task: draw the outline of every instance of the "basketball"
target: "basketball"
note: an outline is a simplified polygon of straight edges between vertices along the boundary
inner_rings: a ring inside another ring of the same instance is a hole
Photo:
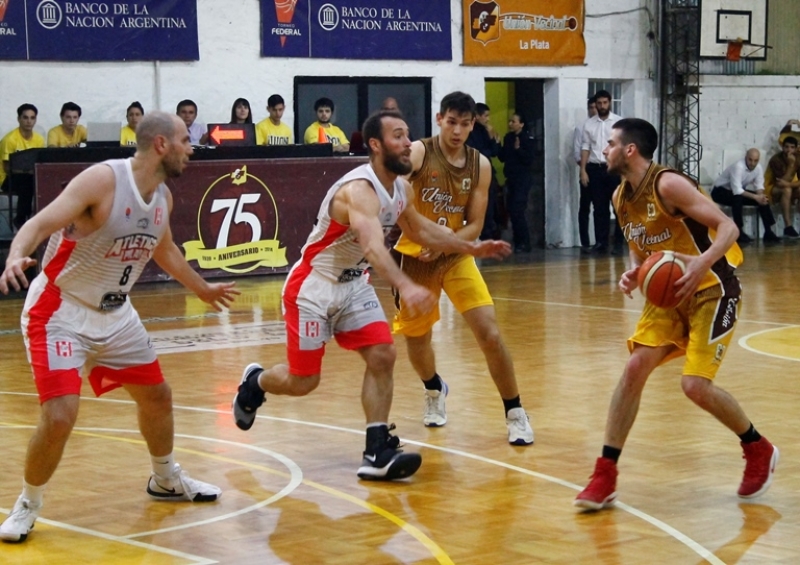
[[[640,267],[638,273],[638,285],[645,298],[657,307],[664,308],[673,308],[680,303],[681,299],[675,296],[676,288],[673,284],[685,274],[685,264],[671,251],[659,251],[648,257]]]

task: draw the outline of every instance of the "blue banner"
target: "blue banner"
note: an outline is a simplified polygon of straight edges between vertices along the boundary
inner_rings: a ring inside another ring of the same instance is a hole
[[[62,0],[0,0],[0,60],[83,61],[186,61],[199,59],[196,0],[118,0],[111,2],[70,2]]]
[[[262,57],[291,57],[367,59],[452,60],[450,2],[445,0],[303,0],[261,0]]]

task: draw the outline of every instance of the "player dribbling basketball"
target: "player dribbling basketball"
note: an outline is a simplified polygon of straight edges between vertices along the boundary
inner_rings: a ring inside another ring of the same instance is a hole
[[[686,273],[677,281],[679,289],[675,294],[683,300],[676,308],[664,309],[647,302],[633,336],[628,341],[630,357],[612,398],[607,419],[604,446],[589,484],[577,497],[574,504],[590,511],[612,506],[616,498],[617,461],[636,416],[642,391],[649,375],[656,367],[672,359],[685,355],[681,384],[685,395],[739,436],[746,460],[744,476],[737,494],[744,499],[761,495],[770,486],[779,451],[757,432],[736,400],[712,382],[733,336],[741,298],[741,286],[733,271],[742,261],[742,254],[736,243],[738,228],[710,199],[704,196],[693,181],[680,173],[651,161],[658,139],[656,129],[646,121],[633,118],[616,121],[605,153],[610,173],[621,174],[624,179],[614,194],[613,202],[630,250],[631,268],[623,273],[618,287],[629,296],[636,289],[638,268],[649,253],[671,249],[686,266]]]

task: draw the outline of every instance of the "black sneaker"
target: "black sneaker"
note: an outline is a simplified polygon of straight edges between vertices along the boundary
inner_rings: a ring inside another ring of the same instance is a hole
[[[245,431],[250,429],[254,422],[256,414],[256,410],[265,402],[265,396],[262,390],[260,394],[254,394],[249,391],[252,386],[251,379],[257,379],[263,369],[258,363],[251,363],[244,369],[242,378],[237,393],[234,397],[232,404],[232,414],[237,427]]]
[[[776,243],[780,242],[780,238],[771,230],[766,230],[763,236],[763,242],[766,244]]]
[[[785,237],[792,238],[800,238],[800,236],[793,226],[787,226],[786,228],[785,226],[783,233]]]
[[[363,453],[362,463],[357,472],[359,478],[365,480],[381,480],[385,481],[406,478],[412,476],[419,468],[422,462],[421,455],[417,453],[404,453],[400,448],[399,438],[387,433],[387,438],[382,447]],[[388,429],[394,429],[393,423]]]

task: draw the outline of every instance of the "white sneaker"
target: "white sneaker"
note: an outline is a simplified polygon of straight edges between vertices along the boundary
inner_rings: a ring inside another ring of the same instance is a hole
[[[442,391],[430,390],[425,389],[425,406],[423,420],[424,425],[428,427],[440,427],[446,425],[447,419],[445,405],[445,399],[448,393],[449,389],[446,383],[442,380]]]
[[[163,501],[214,502],[221,496],[221,489],[213,485],[192,478],[176,463],[172,477],[165,478],[153,473],[148,481],[147,492],[153,499]]]
[[[534,432],[530,424],[528,416],[523,408],[520,407],[509,410],[506,419],[508,431],[508,442],[513,445],[529,445],[534,443]]]
[[[4,522],[0,526],[0,539],[5,542],[10,543],[19,543],[24,542],[32,529],[41,509],[41,504],[37,505],[33,505],[29,500],[20,495],[16,502],[12,511]]]

